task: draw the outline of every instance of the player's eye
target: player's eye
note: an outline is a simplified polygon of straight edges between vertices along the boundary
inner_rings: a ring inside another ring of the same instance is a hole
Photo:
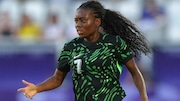
[[[84,19],[81,19],[82,24],[83,23],[86,23],[88,21]]]
[[[74,22],[77,23],[79,21],[76,19],[74,19]]]

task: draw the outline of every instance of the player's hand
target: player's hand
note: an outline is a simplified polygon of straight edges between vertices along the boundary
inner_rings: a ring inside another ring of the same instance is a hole
[[[37,90],[35,85],[32,83],[30,83],[24,80],[21,81],[27,86],[23,88],[19,88],[17,91],[23,92],[24,96],[26,96],[28,98],[32,99],[34,95],[35,96],[37,94]]]

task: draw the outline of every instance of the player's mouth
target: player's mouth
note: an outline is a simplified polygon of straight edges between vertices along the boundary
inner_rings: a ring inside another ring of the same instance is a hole
[[[77,30],[77,33],[80,35],[84,34],[83,33],[83,31],[81,30]]]

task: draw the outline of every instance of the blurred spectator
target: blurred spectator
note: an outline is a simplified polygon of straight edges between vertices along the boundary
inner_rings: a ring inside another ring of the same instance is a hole
[[[49,14],[48,16],[48,20],[47,25],[46,23],[43,29],[43,40],[46,41],[55,43],[57,50],[58,54],[60,50],[63,46],[63,45],[66,41],[65,32],[64,25],[60,23],[62,22],[59,21],[59,16],[58,16],[55,14]]]
[[[31,16],[29,16],[25,14],[23,14],[21,19],[21,23],[18,29],[17,34],[18,38],[23,41],[38,41],[40,40],[42,36],[41,35],[41,27],[34,23],[30,17]]]
[[[142,30],[149,42],[149,43],[152,47],[157,44],[160,44],[165,41],[165,33],[166,21],[166,17],[165,8],[164,8],[159,5],[158,4],[156,0],[144,0],[143,7],[140,19],[138,23],[138,25]],[[141,70],[143,75],[145,79],[146,84],[148,88],[147,89],[149,93],[150,99],[153,95],[154,97],[154,91],[152,90],[156,89],[154,87],[153,70],[152,63],[153,65],[153,52],[149,57],[142,55],[140,60],[138,60],[138,64],[140,69]]]
[[[142,14],[140,20],[138,24],[145,34],[146,38],[147,38],[151,45],[152,47],[155,44],[159,44],[164,41],[165,37],[165,28],[164,30],[166,23],[166,17],[165,8],[159,6],[155,0],[145,0],[144,3],[142,11]],[[152,56],[148,57],[144,56],[142,56],[140,61],[139,62],[140,67],[142,67],[142,69],[147,75],[151,75],[152,63]]]
[[[3,40],[12,38],[14,34],[14,28],[12,24],[11,18],[9,14],[9,12],[2,12],[0,15],[0,38]]]
[[[50,14],[48,18],[48,22],[45,26],[43,30],[43,39],[47,41],[58,41],[66,39],[65,38],[64,26],[63,25],[59,23],[58,16],[54,14]]]
[[[69,24],[66,29],[66,36],[67,40],[71,40],[75,38],[76,37],[78,37],[78,35],[74,25],[73,24]]]
[[[150,42],[154,44],[155,43],[163,42],[162,41],[164,37],[161,35],[164,34],[163,29],[164,27],[165,29],[166,16],[165,9],[159,5],[157,3],[155,0],[145,0],[144,3],[141,16],[140,20],[138,24],[142,30],[143,30]]]
[[[144,5],[144,6],[141,19],[157,20],[159,20],[159,21],[164,19],[164,15],[165,13],[164,8],[159,6],[155,0],[145,0]]]

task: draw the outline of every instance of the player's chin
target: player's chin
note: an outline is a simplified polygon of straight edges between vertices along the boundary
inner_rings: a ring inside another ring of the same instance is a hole
[[[86,36],[84,34],[78,33],[79,37],[81,38],[85,38]]]

